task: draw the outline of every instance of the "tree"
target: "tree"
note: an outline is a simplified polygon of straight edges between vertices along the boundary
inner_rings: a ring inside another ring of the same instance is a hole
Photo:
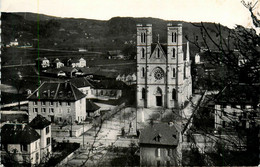
[[[259,91],[260,75],[260,36],[256,33],[256,29],[260,27],[259,13],[254,14],[254,10],[257,3],[248,3],[242,1],[243,5],[250,11],[253,23],[256,28],[246,28],[242,26],[238,25],[233,29],[227,29],[219,24],[215,24],[215,29],[210,31],[204,23],[193,25],[199,28],[201,33],[200,36],[196,36],[192,39],[186,37],[188,41],[197,47],[201,51],[207,62],[215,67],[215,72],[212,74],[214,79],[211,78],[210,81],[214,88],[218,93],[205,100],[200,107],[204,112],[201,111],[195,116],[200,118],[194,121],[195,124],[202,120],[208,120],[210,111],[207,111],[210,101],[221,100],[223,92],[228,92],[227,98],[228,97],[232,98],[234,104],[242,104],[247,97],[242,96],[249,96],[252,100],[254,108],[250,112],[247,108],[242,108],[243,116],[240,117],[238,121],[232,119],[232,115],[227,115],[224,110],[221,110],[217,113],[226,114],[228,119],[230,119],[230,129],[222,128],[216,134],[203,126],[198,126],[190,129],[191,133],[198,133],[212,139],[215,143],[215,147],[213,152],[204,152],[205,156],[208,161],[204,164],[213,165],[257,165],[259,152],[258,148],[259,144],[258,134],[259,132],[259,127],[256,116],[251,116],[259,113]],[[246,150],[242,150],[233,137],[235,136],[238,139],[246,143]],[[242,89],[231,89],[242,83],[247,86],[245,88],[252,87],[252,89],[240,90]],[[236,149],[242,151],[231,151],[229,148],[230,146]],[[197,144],[195,139],[193,142],[196,147]],[[225,133],[225,138],[221,135]],[[242,94],[247,91],[246,95]]]

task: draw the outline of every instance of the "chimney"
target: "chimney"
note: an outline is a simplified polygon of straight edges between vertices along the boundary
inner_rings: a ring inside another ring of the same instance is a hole
[[[22,123],[22,129],[23,131],[25,127],[25,123]]]

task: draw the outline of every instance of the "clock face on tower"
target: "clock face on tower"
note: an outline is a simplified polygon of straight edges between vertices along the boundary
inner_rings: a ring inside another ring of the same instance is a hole
[[[164,76],[164,72],[160,69],[159,68],[155,70],[154,75],[155,79],[157,80],[161,80]]]

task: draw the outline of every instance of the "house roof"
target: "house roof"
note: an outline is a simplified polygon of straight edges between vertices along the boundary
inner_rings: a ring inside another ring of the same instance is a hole
[[[111,80],[102,80],[100,81],[91,81],[89,82],[93,85],[95,89],[123,89],[127,86],[126,85],[125,83],[121,81]]]
[[[54,68],[55,69],[48,69],[43,73],[53,74],[57,74],[61,72],[63,72],[63,70]]]
[[[140,144],[144,144],[159,145],[164,145],[177,146],[179,141],[178,140],[178,132],[175,126],[176,125],[170,125],[166,123],[159,123],[157,124],[149,125],[142,130],[140,136],[140,141],[139,139]]]
[[[240,84],[236,85],[230,85],[223,89],[223,91],[218,95],[216,103],[222,103],[239,104],[244,104],[257,105],[260,101],[260,85],[251,85],[243,84]]]
[[[44,100],[63,101],[76,101],[86,96],[84,94],[75,86],[69,82],[65,81],[66,82],[53,81],[51,82],[43,82],[28,98],[28,100]]]
[[[53,62],[54,63],[56,63],[61,62],[57,57]]]
[[[93,85],[89,82],[87,78],[83,77],[79,77],[81,78],[74,78],[69,81],[78,88],[89,87],[93,87]]]
[[[50,125],[51,123],[51,122],[41,115],[38,114],[29,124],[29,126],[35,129],[42,129]]]
[[[66,66],[60,68],[60,70],[64,72],[73,72],[76,71],[74,72],[79,71],[75,68],[69,67],[64,67]]]
[[[36,131],[36,130],[29,126],[25,124],[24,125],[20,124],[5,124],[1,129],[1,143],[4,144],[28,144],[33,142],[39,139],[40,137],[40,136]]]
[[[101,69],[94,67],[89,68],[83,67],[81,68],[77,68],[79,72],[80,71],[83,72],[85,74],[94,74],[99,70]]]
[[[90,100],[88,98],[86,101],[86,111],[93,111],[93,112],[101,108]]]

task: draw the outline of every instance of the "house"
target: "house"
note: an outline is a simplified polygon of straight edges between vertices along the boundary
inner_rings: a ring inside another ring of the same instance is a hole
[[[74,78],[69,81],[80,90],[80,91],[86,95],[86,98],[88,98],[92,97],[91,93],[94,87],[88,80],[86,77],[82,77],[78,78]]]
[[[86,95],[81,92],[78,88],[69,82],[64,82],[54,81],[52,82],[44,82],[27,98],[29,102],[28,104],[29,116],[29,120],[32,120],[39,114],[43,116],[52,122],[62,123],[67,122],[73,122],[75,121],[80,122],[86,119],[86,102],[85,97]]]
[[[116,78],[117,81],[121,81],[127,84],[127,85],[131,85],[136,84],[136,74],[134,73],[130,73],[128,74],[119,74]]]
[[[6,161],[5,160],[10,154],[14,159],[14,160],[21,164],[24,163],[36,164],[40,163],[40,143],[41,137],[37,132],[37,131],[28,125],[27,124],[13,123],[6,123],[1,129],[1,148],[2,146],[1,157],[2,161]]]
[[[51,140],[51,122],[41,115],[37,115],[29,124],[29,126],[36,130],[36,131],[40,136],[40,155],[41,159],[46,159],[46,157],[50,157],[49,156],[52,151]]]
[[[83,58],[78,58],[80,59],[76,58],[73,58],[75,59],[70,59],[67,61],[67,65],[74,68],[75,67],[81,67],[79,68],[83,67],[86,67],[86,60]]]
[[[52,63],[53,67],[55,68],[59,68],[64,67],[64,63],[62,63],[57,57]]]
[[[153,124],[149,125],[142,130],[140,136],[139,140],[140,150],[140,166],[168,166],[166,167],[182,165],[181,164],[181,153],[180,148],[181,136],[179,132],[173,123],[160,123],[156,124]]]
[[[46,57],[42,58],[40,57],[35,60],[36,64],[36,67],[39,67],[45,69],[43,68],[48,68],[50,66],[50,62]]]
[[[97,115],[99,115],[100,109],[99,111],[100,107],[94,103],[89,99],[86,99],[86,108],[87,116],[89,117],[93,117]]]
[[[56,69],[51,69],[43,70],[42,73],[47,76],[54,77],[66,77],[66,73],[60,69],[54,68]]]
[[[257,118],[257,110],[255,110],[259,107],[260,101],[260,85],[257,84],[255,85],[239,84],[237,85],[230,85],[224,88],[217,98],[215,102],[215,128],[216,130],[220,128],[226,130],[232,130],[237,125],[244,128],[248,128],[251,126],[256,126],[256,121],[251,120]]]
[[[66,76],[71,78],[76,76],[76,73],[79,71],[75,68],[71,67],[64,67],[66,66],[60,68],[60,70],[64,72],[66,75]]]
[[[122,95],[123,91],[126,87],[126,86],[122,81],[108,80],[104,80],[96,81],[90,80],[90,82],[93,86],[93,88],[91,91],[91,96],[87,96],[90,98],[95,99],[105,100],[112,99],[119,99]]]

